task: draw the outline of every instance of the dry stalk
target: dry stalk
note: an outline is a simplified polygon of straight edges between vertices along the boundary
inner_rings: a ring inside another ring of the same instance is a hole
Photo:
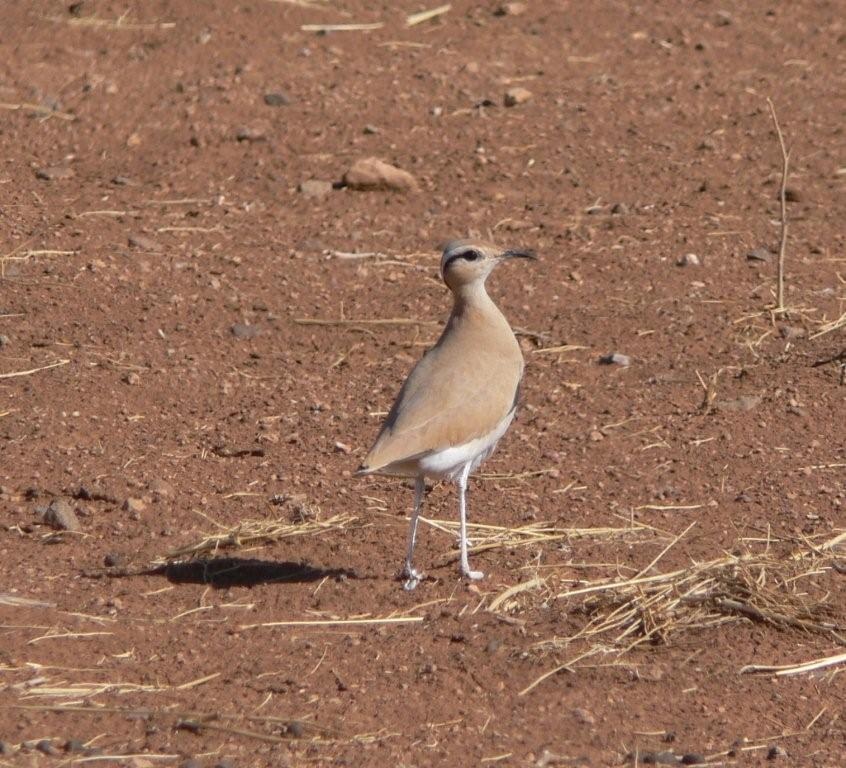
[[[451,10],[451,4],[445,4],[433,9],[408,15],[406,19],[406,26],[409,27],[415,26],[445,14]]]
[[[781,214],[781,229],[778,259],[777,286],[777,305],[774,311],[778,314],[784,314],[786,310],[784,299],[784,276],[788,226],[786,202],[786,191],[789,168],[790,151],[786,147],[784,139],[772,100],[768,96],[767,101],[778,138],[782,156],[782,174],[779,194]]]
[[[229,529],[222,527],[220,532],[204,536],[200,541],[181,547],[166,554],[161,560],[166,562],[185,557],[194,557],[201,554],[216,553],[220,551],[265,545],[282,539],[299,536],[318,535],[334,530],[342,530],[358,519],[349,514],[340,514],[324,521],[302,518],[297,523],[282,519],[270,520],[246,520]]]
[[[0,373],[0,379],[4,379],[20,377],[31,375],[35,373],[47,370],[65,365],[71,362],[69,359],[63,359],[47,365],[31,369],[6,373]]]
[[[76,120],[76,116],[72,114],[53,109],[49,107],[30,103],[0,103],[0,109],[15,111],[23,110],[36,113],[46,117],[56,117],[63,120],[70,121]]]
[[[607,527],[585,528],[559,528],[548,522],[535,522],[514,528],[476,523],[467,523],[473,543],[471,550],[474,553],[502,548],[513,548],[547,544],[558,541],[589,538],[604,539],[639,537],[647,536],[650,542],[665,536],[664,532],[650,526],[638,523],[622,528]],[[452,538],[457,538],[459,521],[427,518],[421,516],[419,521],[447,534]],[[438,561],[439,566],[449,564],[459,557],[457,552],[451,552]]]
[[[352,31],[368,31],[381,29],[384,25],[382,21],[372,23],[353,23],[331,24],[307,24],[300,27],[302,31],[320,33]]]

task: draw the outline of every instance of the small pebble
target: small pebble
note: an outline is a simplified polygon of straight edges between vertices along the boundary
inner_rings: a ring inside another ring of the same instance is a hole
[[[680,257],[676,262],[677,266],[683,267],[696,266],[700,266],[701,264],[699,257],[694,253],[688,253]]]
[[[104,565],[107,567],[115,567],[124,566],[128,561],[127,557],[121,553],[107,553],[104,558]]]
[[[777,745],[773,745],[768,749],[767,756],[767,760],[775,760],[779,758],[786,758],[788,755],[787,751],[783,748]]]
[[[589,710],[582,708],[577,708],[573,710],[573,717],[580,723],[587,725],[593,725],[596,721],[595,717]]]
[[[294,738],[303,738],[305,735],[305,729],[302,723],[298,721],[292,721],[287,724],[287,734]]]
[[[625,367],[629,366],[631,363],[631,358],[625,354],[614,352],[600,357],[598,363],[605,365],[617,365]]]
[[[662,751],[658,752],[645,752],[640,755],[640,762],[645,765],[675,765],[679,764],[679,759],[674,753],[667,751]]]
[[[681,756],[681,763],[684,765],[697,765],[706,763],[706,758],[702,755],[695,753],[687,753]]]
[[[523,14],[527,9],[526,4],[521,2],[506,2],[497,7],[494,14],[501,17],[506,16],[518,16]]]
[[[257,337],[260,333],[260,326],[240,323],[235,323],[229,328],[232,335],[239,339],[251,339]]]
[[[533,94],[528,89],[518,86],[507,90],[504,96],[503,102],[505,107],[513,107],[525,103],[531,99]]]
[[[65,742],[64,748],[65,752],[72,753],[79,753],[85,751],[85,744],[81,740],[75,739],[70,739]]]
[[[174,488],[170,483],[160,478],[156,478],[149,482],[147,486],[153,497],[154,501],[158,502],[165,498],[173,497],[174,493]]]
[[[40,517],[41,522],[57,530],[80,531],[81,525],[73,508],[64,499],[55,499],[45,508],[40,508],[36,510]]]
[[[122,506],[123,511],[128,512],[131,519],[136,520],[140,519],[140,513],[146,508],[146,504],[141,498],[129,497],[124,502]]]
[[[415,191],[419,188],[416,179],[408,172],[376,158],[372,157],[357,160],[344,175],[343,182],[350,189],[365,191],[374,190],[387,190],[404,192]]]
[[[264,94],[263,98],[265,105],[272,107],[278,107],[290,105],[290,100],[288,96],[281,92],[268,92]]]
[[[370,124],[366,124],[363,129],[363,133],[366,135],[375,135],[379,133],[379,129],[375,126]]]
[[[236,138],[238,142],[261,142],[266,140],[266,135],[264,131],[258,128],[242,127],[236,132]]]
[[[38,168],[35,173],[37,179],[48,181],[61,180],[66,180],[74,177],[75,173],[72,168],[65,166],[50,166],[52,167]]]
[[[628,214],[629,210],[625,203],[618,202],[613,205],[611,209],[611,213],[615,215],[623,215]]]
[[[155,252],[161,251],[161,245],[153,239],[140,234],[133,234],[128,237],[128,245],[133,248],[146,251]]]
[[[780,327],[779,331],[782,338],[789,340],[793,340],[806,337],[806,330],[800,327],[784,325]]]
[[[300,183],[298,190],[304,197],[312,199],[320,199],[330,195],[333,189],[332,183],[327,181],[313,180],[308,180]]]
[[[786,202],[799,202],[802,200],[802,196],[798,190],[794,188],[788,187],[785,190],[785,198]],[[780,200],[780,188],[777,192],[777,196]]]
[[[10,338],[4,334],[0,334],[0,349],[4,348],[10,344]]]
[[[10,756],[13,752],[12,747],[4,741],[0,741],[0,755],[5,756]]]
[[[137,385],[140,381],[140,377],[135,371],[124,374],[120,379],[125,383],[129,385]]]
[[[55,756],[60,754],[60,750],[48,739],[39,740],[35,746],[38,751],[46,755]]]
[[[759,247],[746,254],[747,261],[769,262],[772,261],[773,255],[771,251],[764,247]]]

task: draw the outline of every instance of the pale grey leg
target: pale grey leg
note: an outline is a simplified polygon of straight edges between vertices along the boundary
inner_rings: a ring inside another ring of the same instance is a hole
[[[460,518],[460,572],[462,577],[472,580],[477,580],[482,579],[484,574],[480,571],[472,571],[469,566],[468,551],[467,523],[466,506],[466,493],[468,480],[471,467],[471,462],[465,465],[458,479]]]
[[[403,585],[405,590],[410,591],[416,588],[423,575],[412,566],[418,521],[425,490],[425,478],[421,476],[416,479],[415,486],[414,506],[410,524],[407,553],[402,575],[406,580]]]

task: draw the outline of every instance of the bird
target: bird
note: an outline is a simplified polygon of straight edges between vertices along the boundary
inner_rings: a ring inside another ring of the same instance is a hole
[[[371,448],[355,474],[400,476],[414,479],[415,488],[406,555],[400,576],[406,590],[414,590],[424,576],[412,565],[418,522],[423,502],[426,479],[453,481],[457,485],[459,500],[459,571],[463,580],[483,579],[483,572],[469,569],[466,495],[469,475],[492,453],[516,416],[524,364],[521,348],[509,323],[486,291],[486,279],[500,263],[515,258],[536,260],[534,251],[526,249],[502,249],[489,242],[461,239],[445,244],[440,262],[440,276],[453,295],[453,308],[439,338],[410,371]]]

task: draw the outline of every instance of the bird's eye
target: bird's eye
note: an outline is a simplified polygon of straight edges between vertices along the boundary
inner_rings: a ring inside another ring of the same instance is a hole
[[[474,261],[479,260],[480,256],[479,252],[472,250],[463,253],[461,257],[469,261]]]

